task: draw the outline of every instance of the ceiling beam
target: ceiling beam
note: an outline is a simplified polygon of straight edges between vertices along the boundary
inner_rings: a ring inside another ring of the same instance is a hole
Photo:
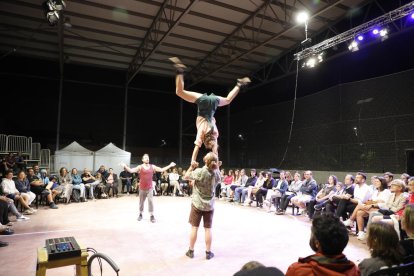
[[[145,36],[133,59],[130,64],[127,74],[127,84],[129,84],[138,73],[152,54],[154,53],[161,44],[168,36],[172,31],[180,22],[191,9],[199,0],[192,0],[187,6],[185,10],[178,15],[170,10],[167,11],[166,6],[173,3],[177,4],[179,1],[171,0],[164,0],[164,1]],[[159,36],[158,31],[163,28],[168,30],[160,37]]]
[[[234,62],[248,55],[267,44],[276,39],[279,38],[295,28],[299,26],[299,25],[287,28],[271,37],[261,42],[257,41],[250,49],[243,52],[236,53],[233,55],[229,55],[225,63],[220,66],[216,67],[212,67],[207,65],[208,59],[215,59],[215,53],[221,51],[222,46],[231,39],[234,34],[238,31],[257,14],[269,3],[265,2],[258,10],[249,17],[246,21],[241,24],[239,28],[229,35],[222,43],[217,46],[215,50],[210,53],[199,65],[190,72],[190,74],[193,80],[190,86],[192,86],[200,82],[206,78],[218,72]],[[324,13],[330,9],[343,2],[344,0],[335,1],[311,15],[310,18],[314,18],[319,15]]]

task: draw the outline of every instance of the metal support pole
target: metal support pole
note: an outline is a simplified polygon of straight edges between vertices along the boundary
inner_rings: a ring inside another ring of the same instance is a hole
[[[230,142],[231,138],[230,131],[230,105],[228,105],[227,112],[227,162],[229,166],[230,164]]]
[[[61,116],[62,103],[63,89],[64,67],[63,44],[64,46],[64,34],[63,36],[64,29],[63,20],[59,20],[58,30],[58,34],[59,56],[59,69],[60,73],[59,82],[59,93],[58,106],[57,119],[56,140],[56,150],[59,150],[60,144],[60,138]]]
[[[183,130],[183,101],[184,100],[180,99],[180,111],[179,128],[179,160],[178,164],[182,166],[182,148]]]
[[[127,82],[125,86],[124,103],[124,118],[123,135],[123,150],[126,150],[126,140],[127,124],[128,106],[128,85]]]

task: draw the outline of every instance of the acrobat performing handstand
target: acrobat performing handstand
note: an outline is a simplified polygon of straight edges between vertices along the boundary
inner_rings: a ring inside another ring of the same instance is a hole
[[[197,132],[196,138],[194,143],[195,145],[192,155],[191,161],[192,163],[197,161],[197,156],[200,148],[203,143],[206,149],[210,150],[218,156],[218,143],[217,141],[219,134],[214,116],[217,107],[229,105],[237,95],[242,87],[245,86],[251,82],[249,78],[245,77],[241,79],[237,79],[237,83],[233,89],[228,93],[227,97],[216,96],[212,93],[209,95],[196,92],[188,91],[184,89],[184,70],[186,67],[177,56],[169,59],[174,63],[174,67],[177,69],[176,82],[176,93],[179,97],[188,102],[197,104],[198,109],[196,122]]]

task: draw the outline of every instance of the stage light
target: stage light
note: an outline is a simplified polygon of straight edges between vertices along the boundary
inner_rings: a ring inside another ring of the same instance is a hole
[[[46,18],[50,26],[55,26],[58,22],[60,17],[59,12],[59,11],[63,10],[66,6],[65,2],[62,0],[47,0],[42,4]]]
[[[364,37],[365,36],[360,35],[356,38],[360,41],[363,41]]]
[[[375,29],[371,32],[375,35],[379,34],[379,30],[377,29]]]
[[[303,24],[301,23],[305,23],[307,22],[309,18],[309,14],[307,12],[303,11],[304,12],[299,12],[296,19],[298,23]]]
[[[354,40],[355,41],[353,41],[349,44],[348,49],[352,52],[358,51],[359,50],[358,43],[358,42]]]
[[[412,15],[411,13],[411,18],[414,19],[414,12]]]
[[[380,38],[381,36],[381,41],[386,41],[384,40],[388,39],[388,31],[387,29],[383,29],[379,32]]]
[[[323,61],[324,52],[322,52],[317,55],[313,55],[309,58],[302,64],[302,68],[306,68],[305,67],[309,68],[313,68]]]

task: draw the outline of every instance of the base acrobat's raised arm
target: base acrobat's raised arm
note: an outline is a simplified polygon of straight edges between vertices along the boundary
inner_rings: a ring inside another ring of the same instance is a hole
[[[192,156],[191,161],[196,162],[198,153],[203,142],[206,149],[210,150],[218,156],[218,143],[217,141],[219,134],[214,116],[217,107],[230,104],[237,95],[242,87],[250,83],[250,79],[246,77],[237,80],[237,83],[232,90],[228,93],[227,97],[216,96],[212,93],[209,95],[196,92],[188,91],[184,89],[184,70],[186,67],[178,58],[174,57],[169,59],[173,62],[177,71],[176,80],[176,93],[179,97],[188,102],[197,104],[198,109],[196,122],[197,132],[196,138],[194,143],[195,145]]]

